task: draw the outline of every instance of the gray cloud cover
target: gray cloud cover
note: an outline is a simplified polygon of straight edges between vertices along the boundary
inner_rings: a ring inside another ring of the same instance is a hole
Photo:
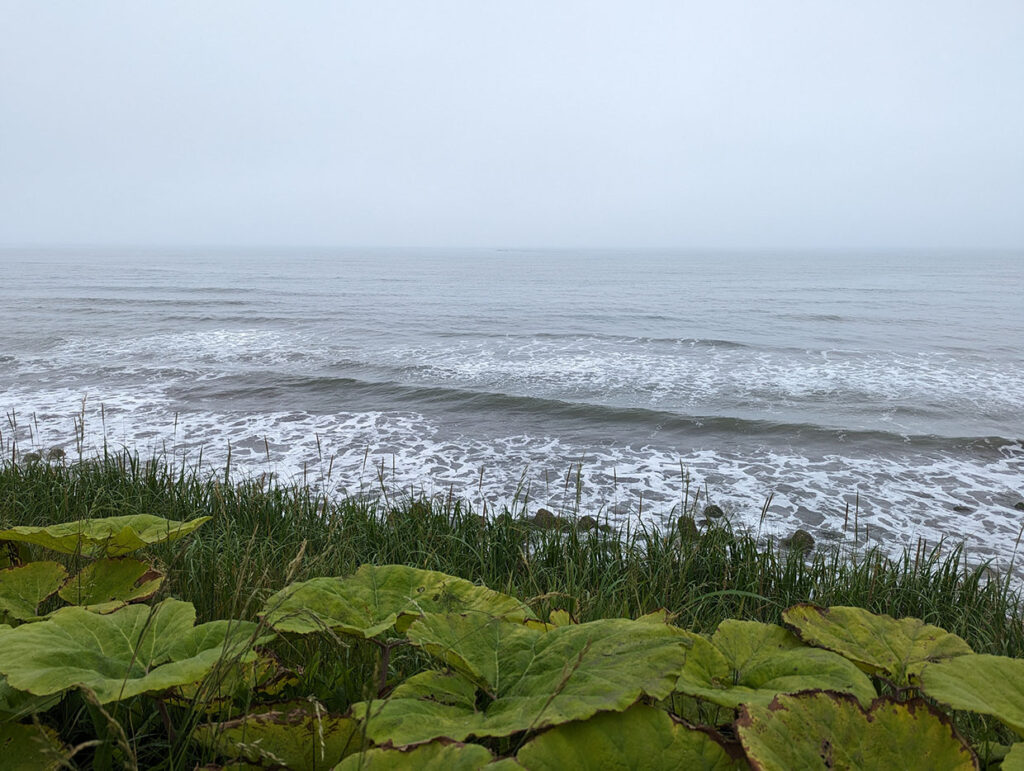
[[[810,247],[1024,247],[1024,4],[1020,0],[960,1],[486,2],[479,0],[307,2],[40,2],[0,2],[0,244],[447,245]]]

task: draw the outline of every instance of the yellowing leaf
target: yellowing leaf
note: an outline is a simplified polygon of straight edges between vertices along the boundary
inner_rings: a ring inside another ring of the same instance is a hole
[[[970,654],[926,666],[922,671],[919,678],[920,687],[927,695],[958,710],[971,711],[994,716],[1009,726],[1020,735],[1024,737],[1024,660],[994,655]]]
[[[522,766],[533,771],[583,771],[596,768],[654,771],[675,771],[680,768],[689,771],[729,771],[746,766],[735,763],[722,746],[707,734],[676,723],[665,711],[645,705],[636,705],[622,713],[601,713],[587,720],[564,724],[546,731],[522,747],[515,757]]]
[[[1024,771],[1024,743],[1017,743],[1012,745],[1009,751],[1003,760],[999,771]]]
[[[21,621],[36,618],[38,607],[43,600],[55,593],[67,576],[65,568],[56,562],[33,562],[23,566],[0,570],[0,618],[6,617]]]
[[[976,758],[954,729],[949,719],[922,700],[901,703],[879,698],[866,712],[852,696],[822,692],[809,692],[796,695],[780,695],[768,706],[746,705],[736,725],[741,742],[754,768],[770,771],[829,769],[848,771],[876,771],[892,769],[932,769],[946,771],[965,771],[977,769]]]
[[[408,629],[409,641],[448,663],[459,674],[418,676],[399,688],[387,700],[354,705],[353,714],[367,720],[367,735],[377,743],[390,741],[398,747],[444,737],[459,742],[470,736],[502,736],[583,719],[601,711],[622,711],[645,695],[662,699],[670,693],[684,661],[685,632],[667,625],[612,619],[541,630],[484,617],[427,614]],[[486,692],[478,707],[476,687]]]
[[[193,740],[222,757],[273,768],[284,767],[293,771],[314,771],[333,767],[345,757],[361,749],[362,741],[359,724],[354,720],[318,712],[309,705],[301,708],[291,708],[287,712],[273,711],[248,715],[228,722],[200,725],[192,733]]]
[[[282,667],[276,657],[268,651],[260,650],[255,660],[230,662],[226,667],[219,667],[201,681],[178,687],[166,700],[177,705],[202,709],[207,715],[229,717],[238,712],[232,712],[235,702],[248,705],[257,697],[275,696],[288,686],[299,682],[296,673]]]
[[[156,570],[147,562],[130,558],[105,558],[89,564],[77,575],[67,581],[58,593],[63,600],[73,605],[83,606],[94,612],[109,613],[127,604],[150,599],[158,591],[164,580],[164,575]]]
[[[205,516],[184,522],[174,521],[151,515],[142,514],[82,520],[46,526],[19,526],[0,531],[0,539],[34,544],[60,553],[79,554],[90,557],[108,556],[112,557],[124,555],[141,548],[178,539],[192,532],[213,517]]]
[[[480,745],[453,743],[432,742],[409,749],[372,749],[358,755],[352,755],[335,768],[335,771],[477,771],[491,763],[493,756],[490,751]]]
[[[558,609],[550,611],[548,623],[554,626],[565,626],[576,623],[569,612],[565,610]]]
[[[266,601],[263,612],[266,622],[279,631],[303,634],[332,630],[362,638],[376,637],[395,626],[401,633],[419,614],[431,612],[476,613],[516,620],[534,618],[532,611],[517,599],[447,574],[399,565],[376,566],[363,564],[353,576],[345,578],[318,578],[292,584]]]
[[[170,599],[152,607],[133,605],[107,615],[99,615],[77,607],[59,609],[46,620],[0,632],[0,670],[12,687],[40,696],[57,693],[74,686],[92,689],[101,703],[114,701],[142,693],[162,690],[194,682],[204,677],[221,660],[249,660],[253,655],[250,650],[257,628],[252,622],[216,621],[194,627],[195,611],[190,603]]]
[[[67,754],[56,733],[51,728],[30,724],[0,723],[0,763],[5,771],[51,771],[62,766]]]
[[[917,674],[926,663],[973,653],[968,644],[959,637],[940,628],[909,617],[896,620],[886,615],[877,615],[860,608],[839,606],[823,608],[807,604],[799,604],[784,611],[783,620],[808,644],[832,650],[861,665],[871,673],[886,675],[898,685],[908,685],[910,676]]]
[[[830,651],[806,647],[786,629],[775,625],[729,619],[722,622],[710,640],[690,632],[693,643],[676,686],[676,691],[704,699],[723,707],[738,708],[742,703],[768,705],[777,694],[819,689],[853,693],[863,704],[870,704],[877,694],[869,678],[851,662]]]

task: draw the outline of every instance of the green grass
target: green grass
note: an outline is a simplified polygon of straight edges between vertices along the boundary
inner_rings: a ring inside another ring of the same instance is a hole
[[[187,539],[151,551],[169,574],[163,593],[194,603],[201,621],[223,618],[254,618],[265,598],[293,580],[352,573],[362,563],[400,563],[457,575],[525,599],[543,616],[552,608],[566,608],[581,621],[620,616],[632,617],[666,607],[683,627],[710,632],[726,617],[778,622],[783,608],[808,599],[822,605],[854,605],[897,617],[916,616],[964,637],[976,651],[1024,658],[1024,622],[1019,595],[1009,581],[980,566],[966,567],[959,549],[948,546],[889,558],[877,550],[831,547],[803,554],[731,529],[727,523],[696,526],[686,518],[668,532],[632,525],[618,532],[608,528],[582,529],[570,519],[561,528],[543,529],[532,524],[521,505],[483,519],[459,500],[390,496],[385,500],[333,499],[308,486],[280,484],[267,478],[233,483],[179,463],[145,462],[125,451],[84,463],[0,463],[0,527],[47,524],[87,517],[148,513],[179,520],[210,514],[215,518]],[[339,712],[374,693],[380,652],[370,643],[317,636],[280,642],[283,663],[301,673],[292,696],[314,693],[329,710]],[[141,766],[194,767],[199,760],[185,733],[170,742],[156,718],[128,702],[111,707],[113,721],[126,726]],[[58,709],[62,736],[72,744],[95,735],[102,718],[79,697],[66,699]],[[396,650],[388,672],[392,684],[424,668],[424,655],[407,646]],[[1004,736],[988,721],[974,717],[960,726],[973,740]],[[195,724],[198,713],[176,715],[179,725]]]
[[[540,609],[567,608],[580,620],[641,614],[663,607],[678,615],[679,625],[707,631],[729,617],[777,622],[783,608],[806,599],[824,605],[854,605],[895,616],[913,615],[965,637],[978,651],[1024,656],[1024,627],[1018,592],[983,566],[965,566],[960,549],[949,545],[890,558],[876,549],[824,548],[805,555],[730,529],[727,523],[662,532],[634,524],[623,531],[536,528],[520,508],[483,519],[458,499],[389,498],[390,502],[330,498],[304,485],[282,485],[265,479],[225,485],[224,478],[123,453],[80,464],[0,465],[0,525],[43,524],[92,516],[149,513],[177,520],[211,513],[215,519],[182,546],[157,552],[169,569],[168,593],[196,604],[201,620],[253,616],[264,598],[292,579],[352,573],[358,565],[399,563],[450,573],[532,601]]]

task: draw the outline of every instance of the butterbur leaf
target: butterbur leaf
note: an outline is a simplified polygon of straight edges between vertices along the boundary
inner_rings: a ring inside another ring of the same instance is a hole
[[[860,608],[839,606],[823,608],[808,604],[799,604],[784,611],[783,620],[808,644],[832,650],[857,663],[871,673],[887,676],[898,685],[907,685],[911,676],[917,674],[925,664],[972,653],[971,648],[963,639],[940,628],[909,617],[896,620],[889,616],[874,614]]]
[[[0,531],[0,539],[34,544],[58,552],[68,554],[81,554],[88,557],[121,556],[141,548],[178,539],[192,532],[213,517],[205,516],[183,522],[169,520],[151,515],[140,514],[81,520],[42,527],[36,526],[19,526]]]
[[[735,708],[720,706],[708,700],[677,692],[671,697],[670,711],[674,716],[692,725],[717,726],[724,726],[733,722],[736,717]]]
[[[545,622],[537,619],[527,619],[523,622],[532,628],[544,631],[548,631],[554,628],[578,623],[567,610],[552,610],[549,614],[548,621]]]
[[[489,765],[494,758],[491,752],[482,746],[471,744],[433,742],[408,749],[371,749],[359,755],[351,755],[334,770],[338,771],[477,771]]]
[[[458,673],[442,680],[440,675],[416,676],[385,700],[353,705],[353,715],[367,720],[367,735],[377,743],[392,742],[396,747],[441,738],[462,741],[471,736],[503,736],[587,718],[600,711],[622,711],[645,695],[661,699],[670,694],[685,656],[686,634],[668,625],[609,619],[543,630],[483,617],[427,614],[408,629],[409,641],[447,662]],[[479,704],[474,686],[486,693]],[[429,692],[432,685],[439,685],[437,698]]]
[[[0,723],[9,721],[14,722],[30,715],[46,711],[59,702],[63,694],[57,694],[45,696],[37,696],[12,688],[4,677],[0,677]],[[2,650],[2,643],[0,643],[0,650]]]
[[[824,689],[852,693],[864,704],[869,704],[878,696],[869,678],[851,662],[833,652],[806,647],[786,629],[775,625],[730,619],[723,621],[710,639],[690,633],[693,643],[676,686],[676,691],[707,700],[722,707],[737,708],[742,704],[758,704],[767,706],[777,694],[816,689]]]
[[[553,626],[565,626],[576,623],[569,612],[565,610],[558,609],[550,611],[548,623]]]
[[[350,577],[315,578],[308,581],[293,583],[270,598],[264,606],[263,614],[267,622],[278,631],[305,634],[330,630],[362,638],[375,637],[396,627],[400,634],[422,613],[445,612],[465,613],[474,612],[517,621],[535,617],[532,611],[517,599],[443,573],[396,565],[379,566],[363,565]]]
[[[639,616],[636,620],[640,622],[657,623],[672,624],[677,616],[664,607],[655,611]]]
[[[54,594],[67,577],[67,573],[64,567],[57,562],[33,562],[22,566],[0,570],[0,616],[21,621],[32,619],[37,616],[37,610],[42,601]]]
[[[980,654],[972,654],[955,658],[925,667],[919,677],[919,685],[925,694],[955,709],[991,715],[999,719],[1020,735],[1024,737],[1024,660],[1000,656]]]
[[[57,734],[51,728],[32,724],[0,723],[0,763],[6,771],[51,771],[61,767],[68,756]]]
[[[0,632],[0,671],[14,688],[43,696],[75,687],[88,687],[102,704],[147,692],[159,691],[199,681],[221,661],[248,660],[255,655],[250,650],[257,628],[256,623],[236,621],[216,621],[194,627],[195,609],[190,603],[169,599],[155,606],[131,605],[108,615],[99,615],[77,607],[62,608],[43,621]]]
[[[264,697],[275,696],[288,686],[299,682],[296,672],[282,667],[276,657],[265,650],[260,650],[257,658],[251,661],[235,661],[218,668],[201,681],[178,687],[168,701],[185,707],[201,707],[209,716],[230,712],[235,700],[244,703],[251,702],[255,696]]]
[[[1024,743],[1017,743],[1011,746],[1000,767],[1000,771],[1024,771]]]
[[[768,706],[746,705],[736,725],[738,734],[753,768],[768,771],[831,769],[867,770],[916,768],[955,771],[977,769],[977,759],[955,730],[948,717],[920,699],[902,703],[878,698],[869,710],[864,710],[853,696],[818,691],[795,695],[780,695]]]
[[[131,558],[105,558],[89,564],[77,575],[67,581],[57,593],[68,604],[83,606],[94,612],[109,613],[127,604],[147,600],[153,597],[164,581],[164,575],[153,568],[149,563]]]
[[[460,707],[468,713],[476,711],[477,689],[472,682],[457,672],[428,670],[410,677],[396,687],[389,698],[396,699],[423,699],[450,706]]]
[[[318,710],[309,704],[298,706],[293,704],[285,711],[271,711],[247,715],[231,721],[197,726],[191,737],[199,744],[222,757],[270,768],[284,767],[293,771],[313,771],[332,768],[345,757],[362,749],[362,740],[359,723],[353,719],[334,716]]]
[[[588,720],[564,724],[546,731],[522,747],[515,757],[519,763],[532,771],[582,771],[593,768],[640,769],[647,771],[675,771],[680,768],[689,771],[728,771],[747,767],[733,760],[721,745],[707,734],[676,723],[665,711],[645,705],[637,705],[621,713],[602,713]]]

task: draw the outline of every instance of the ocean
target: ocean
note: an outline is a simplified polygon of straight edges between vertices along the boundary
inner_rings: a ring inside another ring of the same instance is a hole
[[[514,504],[665,527],[685,504],[718,503],[736,524],[779,539],[802,527],[823,541],[854,541],[891,548],[963,538],[969,556],[1005,565],[1013,556],[1024,519],[1024,383],[1024,253],[752,253],[656,251],[339,249],[262,251],[109,249],[51,251],[7,249],[0,253],[0,441],[6,454],[63,448],[68,462],[125,446],[145,457],[157,453],[222,471],[229,456],[235,476],[267,474],[324,486],[337,495],[454,495],[490,512]]]

